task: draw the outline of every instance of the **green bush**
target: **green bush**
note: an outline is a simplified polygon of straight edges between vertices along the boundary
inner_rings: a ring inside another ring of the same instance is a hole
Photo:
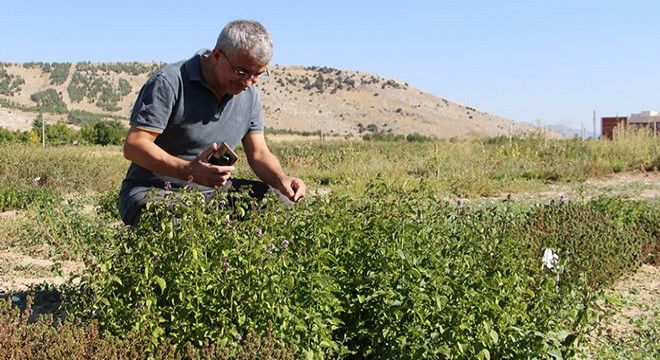
[[[556,204],[525,210],[505,201],[498,203],[453,204],[376,181],[370,184],[361,196],[349,198],[335,195],[313,199],[295,208],[284,207],[271,195],[261,204],[222,195],[208,203],[193,188],[152,203],[137,229],[119,229],[114,237],[92,248],[82,284],[67,311],[79,317],[95,319],[103,329],[120,336],[136,329],[151,335],[154,346],[163,342],[199,348],[209,341],[223,348],[238,349],[246,333],[261,338],[272,336],[273,341],[300,357],[305,354],[316,357],[415,358],[537,358],[573,356],[589,325],[593,303],[600,288],[620,274],[637,266],[649,244],[657,248],[657,220],[642,203],[617,204],[616,200],[597,200],[580,205]],[[554,271],[545,267],[541,260],[544,248],[552,248],[561,257]],[[620,249],[619,243],[625,243],[627,255],[615,258],[598,257]],[[626,229],[644,227],[648,229],[633,234]],[[593,220],[605,222],[594,230]]]
[[[23,209],[27,209],[29,207],[40,207],[51,206],[60,202],[61,200],[61,195],[51,188],[40,186],[29,187],[7,186],[3,186],[0,190],[0,211]],[[41,178],[40,178],[35,182],[41,182]]]
[[[626,201],[616,198],[603,197],[593,200],[586,204],[580,204],[560,202],[546,206],[539,207],[530,214],[531,226],[528,233],[537,234],[533,240],[539,248],[541,243],[554,248],[566,256],[566,261],[570,270],[565,276],[580,277],[589,274],[589,283],[591,287],[600,288],[611,285],[612,281],[640,266],[643,262],[656,263],[659,248],[660,230],[658,226],[660,219],[660,212],[657,205]]]

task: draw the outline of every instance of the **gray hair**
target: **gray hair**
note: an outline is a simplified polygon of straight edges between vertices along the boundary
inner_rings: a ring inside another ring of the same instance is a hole
[[[265,65],[269,63],[272,58],[273,50],[272,38],[266,28],[257,21],[249,20],[235,20],[230,22],[224,27],[219,36],[215,47],[229,56],[235,56],[241,50],[247,50],[251,57],[256,63]]]

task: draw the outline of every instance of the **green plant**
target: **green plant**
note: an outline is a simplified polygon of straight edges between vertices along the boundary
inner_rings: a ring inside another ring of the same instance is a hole
[[[62,201],[61,195],[59,194],[51,188],[38,186],[30,187],[6,186],[0,189],[0,211],[4,211],[14,209],[26,209],[29,207],[45,207],[52,206]]]
[[[609,186],[581,185],[571,200],[556,198],[552,201],[482,200],[477,195],[520,191],[548,182],[571,186],[585,178],[610,173],[616,169],[636,170],[658,156],[657,139],[641,137],[642,143],[626,139],[625,146],[611,142],[552,141],[536,137],[488,142],[482,139],[397,143],[344,141],[273,143],[272,148],[287,169],[307,180],[309,196],[294,208],[281,206],[273,195],[258,205],[238,195],[232,208],[232,199],[221,196],[208,203],[192,190],[173,195],[153,206],[140,227],[129,229],[119,224],[116,209],[118,190],[127,165],[119,147],[83,146],[40,147],[17,144],[0,145],[0,180],[7,209],[17,210],[3,216],[3,247],[35,256],[87,260],[81,283],[65,290],[66,305],[82,333],[97,325],[104,347],[131,340],[157,357],[166,353],[178,358],[232,358],[286,357],[367,358],[532,358],[573,357],[595,323],[592,308],[602,289],[643,263],[658,264],[658,200],[630,200],[629,196],[613,197]],[[657,324],[625,341],[652,349]],[[560,256],[557,268],[549,269],[540,261],[544,248],[551,248]],[[633,353],[624,343],[609,343],[608,356]],[[21,338],[22,350],[44,345],[35,337]],[[240,164],[235,176],[252,175],[245,163]],[[61,335],[72,344],[86,341]],[[591,197],[600,189],[609,197]],[[117,349],[132,355],[131,349],[116,345]],[[460,194],[468,198],[452,201]],[[41,186],[32,185],[38,176]]]
[[[427,196],[423,186],[403,189],[375,180],[360,197],[329,196],[311,200],[295,210],[282,206],[271,196],[258,205],[239,194],[234,199],[221,194],[209,202],[193,188],[166,196],[162,201],[151,202],[137,229],[121,229],[105,243],[92,247],[83,283],[69,311],[79,317],[96,319],[101,327],[119,336],[134,329],[147,332],[156,346],[163,342],[200,348],[206,340],[225,348],[237,348],[243,335],[251,333],[261,339],[271,333],[273,340],[295,354],[314,354],[319,357],[417,358],[422,357],[468,358],[566,357],[574,355],[593,316],[591,308],[600,288],[640,261],[624,256],[620,262],[605,261],[590,267],[598,253],[625,243],[630,254],[636,254],[657,235],[653,230],[636,235],[622,230],[606,238],[584,223],[592,218],[608,221],[608,226],[625,223],[638,227],[654,222],[642,204],[633,203],[629,206],[599,200],[582,205],[554,204],[529,210],[505,202],[489,204],[452,204]],[[543,247],[553,247],[562,257],[556,270],[546,269],[541,261]],[[580,242],[559,243],[563,239],[576,237]],[[573,222],[565,221],[580,213],[585,214]],[[616,216],[609,215],[614,207],[621,209]]]

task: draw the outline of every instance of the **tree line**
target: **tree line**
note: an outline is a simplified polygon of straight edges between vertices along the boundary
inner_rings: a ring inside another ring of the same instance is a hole
[[[70,145],[118,145],[123,144],[127,130],[121,122],[114,120],[83,125],[79,130],[72,128],[66,124],[61,122],[53,125],[47,124],[43,124],[43,115],[39,114],[34,120],[32,125],[32,129],[27,131],[12,131],[4,128],[0,128],[0,143],[10,143],[15,142],[29,144],[37,144],[44,143],[51,146]]]

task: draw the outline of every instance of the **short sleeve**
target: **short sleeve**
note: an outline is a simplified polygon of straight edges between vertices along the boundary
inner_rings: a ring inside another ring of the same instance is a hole
[[[255,91],[255,98],[253,102],[253,105],[251,113],[250,122],[248,132],[264,132],[264,123],[262,113],[262,106],[261,97],[259,91]]]
[[[177,100],[177,94],[172,85],[162,73],[157,73],[145,83],[140,92],[132,112],[130,122],[131,125],[159,133],[162,133],[166,127]]]

